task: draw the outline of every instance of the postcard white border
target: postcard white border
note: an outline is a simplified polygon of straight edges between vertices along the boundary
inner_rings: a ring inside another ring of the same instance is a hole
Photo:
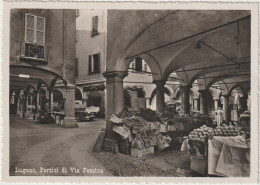
[[[259,49],[258,44],[258,32],[258,18],[259,16],[258,3],[252,3],[248,2],[244,3],[232,2],[228,2],[224,3],[220,2],[197,2],[193,3],[189,2],[162,2],[158,3],[152,2],[100,2],[96,3],[90,2],[45,2],[3,2],[2,21],[3,21],[2,30],[2,67],[2,115],[3,121],[2,134],[3,144],[2,150],[3,154],[2,163],[2,182],[15,182],[24,183],[33,182],[37,183],[58,182],[70,182],[79,183],[84,182],[89,183],[93,182],[112,183],[120,183],[124,182],[129,183],[163,183],[161,182],[170,183],[234,183],[258,183],[258,136],[258,100],[258,80],[259,76],[258,69],[258,53]],[[171,177],[72,177],[74,176],[67,177],[63,176],[61,177],[39,176],[33,177],[9,176],[9,110],[6,108],[9,107],[9,102],[7,97],[9,93],[9,43],[10,11],[13,8],[29,8],[52,9],[183,9],[187,10],[190,9],[194,10],[198,9],[203,10],[251,10],[251,106],[252,116],[251,120],[253,123],[251,126],[252,133],[251,134],[251,163],[250,178],[211,178]]]

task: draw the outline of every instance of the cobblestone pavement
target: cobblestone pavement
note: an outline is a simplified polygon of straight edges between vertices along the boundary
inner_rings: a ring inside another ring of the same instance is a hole
[[[85,176],[99,175],[106,176],[111,176],[112,174],[104,168],[100,161],[98,160],[90,154],[91,149],[96,140],[101,128],[105,128],[105,121],[97,119],[91,122],[79,122],[79,128],[74,128],[68,129],[62,128],[54,124],[37,124],[34,120],[10,117],[10,167],[9,169],[10,175],[23,176],[47,175],[52,176],[78,176],[76,175]]]
[[[182,152],[174,150],[176,151],[159,152],[155,152],[157,153],[141,158],[135,158],[128,155],[124,155],[119,153],[115,154],[107,152],[93,153],[111,173],[115,176],[151,176],[156,177],[160,176],[171,177],[187,177],[200,176],[200,175],[188,169],[190,165],[190,160],[187,153]]]
[[[157,153],[153,155],[138,159],[127,155],[109,153],[104,151],[97,153],[91,152],[101,128],[105,128],[105,120],[97,120],[90,122],[79,122],[79,128],[62,128],[54,124],[36,124],[36,121],[19,118],[10,118],[10,166],[9,171],[11,176],[155,176],[169,176],[173,177],[184,176],[197,176],[189,170],[190,161],[187,155],[178,151],[169,151]]]

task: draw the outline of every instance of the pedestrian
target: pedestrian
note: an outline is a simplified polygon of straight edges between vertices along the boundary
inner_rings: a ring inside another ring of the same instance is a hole
[[[216,114],[217,125],[220,126],[222,124],[223,118],[223,112],[221,108],[222,107],[219,107],[215,114]]]

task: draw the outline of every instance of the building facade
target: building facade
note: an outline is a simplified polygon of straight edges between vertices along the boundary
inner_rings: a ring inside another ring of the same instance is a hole
[[[41,110],[53,110],[55,105],[59,105],[66,115],[63,127],[74,127],[78,125],[75,123],[74,106],[68,105],[75,100],[75,92],[76,52],[76,10],[36,9],[11,9],[10,32],[10,102],[11,114],[26,117],[31,117]]]
[[[76,49],[77,61],[77,66],[76,81],[77,91],[82,94],[82,102],[86,107],[93,106],[100,108],[100,116],[104,118],[105,112],[105,79],[102,74],[105,72],[106,56],[106,10],[78,10],[77,23],[76,29],[77,39]],[[76,98],[79,100],[81,98]]]

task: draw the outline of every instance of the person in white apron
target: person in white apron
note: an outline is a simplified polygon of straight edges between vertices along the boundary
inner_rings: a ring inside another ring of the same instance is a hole
[[[216,116],[217,124],[219,127],[222,123],[223,119],[223,112],[221,108],[220,106],[216,112]]]

